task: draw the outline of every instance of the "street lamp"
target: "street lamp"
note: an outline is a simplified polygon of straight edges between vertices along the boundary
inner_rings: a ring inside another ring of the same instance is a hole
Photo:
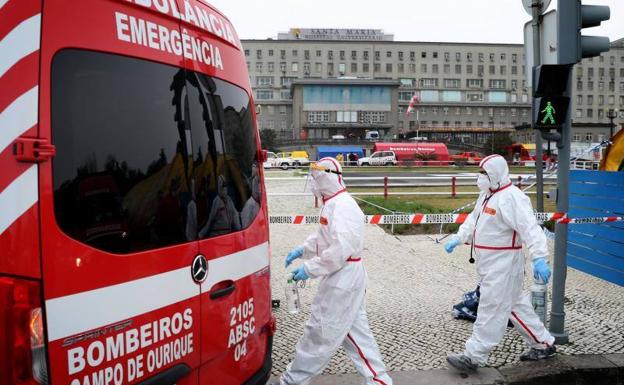
[[[610,120],[610,139],[613,138],[615,125],[614,123],[614,119],[617,118],[618,114],[618,110],[610,109],[607,112],[607,118],[611,119]]]

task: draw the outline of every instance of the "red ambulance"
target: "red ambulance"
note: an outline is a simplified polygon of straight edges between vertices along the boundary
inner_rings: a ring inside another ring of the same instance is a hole
[[[0,283],[0,385],[264,384],[269,377],[275,321],[271,314],[267,209],[261,164],[266,156],[260,146],[247,69],[239,39],[227,18],[202,0],[0,0]]]

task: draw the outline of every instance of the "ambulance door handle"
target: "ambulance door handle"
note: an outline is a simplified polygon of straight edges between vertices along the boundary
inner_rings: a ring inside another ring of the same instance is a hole
[[[210,298],[213,300],[226,296],[230,294],[234,291],[236,287],[234,281],[230,280],[225,280],[227,281],[222,281],[216,284],[211,288],[210,293]]]

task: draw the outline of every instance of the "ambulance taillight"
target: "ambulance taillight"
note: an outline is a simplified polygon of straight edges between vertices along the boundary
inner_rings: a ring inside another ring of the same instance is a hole
[[[26,385],[47,384],[47,374],[46,351],[41,305],[40,284],[32,281],[6,277],[0,279],[0,374],[0,385]]]

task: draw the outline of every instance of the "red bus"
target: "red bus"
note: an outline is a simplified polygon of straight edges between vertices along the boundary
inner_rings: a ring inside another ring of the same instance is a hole
[[[390,142],[386,143],[374,143],[373,152],[386,151],[393,151],[399,164],[414,165],[448,166],[450,158],[448,150],[445,144],[441,143],[395,143]]]
[[[269,377],[275,320],[271,313],[268,219],[262,166],[266,154],[260,149],[252,92],[240,41],[227,18],[204,1],[192,0],[0,0],[0,247],[0,385],[171,384],[264,384]]]

